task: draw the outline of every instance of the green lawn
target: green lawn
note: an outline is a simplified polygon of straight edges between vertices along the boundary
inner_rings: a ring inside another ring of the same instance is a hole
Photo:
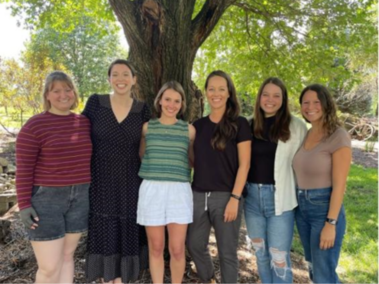
[[[345,236],[341,255],[339,263],[338,272],[342,282],[349,283],[378,283],[378,173],[377,169],[360,167],[362,166],[352,165],[348,179],[348,188],[344,200],[347,222],[347,231]],[[295,233],[293,246],[293,250],[298,253],[303,254],[303,252],[298,235]]]

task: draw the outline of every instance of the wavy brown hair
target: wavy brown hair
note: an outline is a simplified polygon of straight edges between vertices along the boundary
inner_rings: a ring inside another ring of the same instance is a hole
[[[210,73],[207,78],[205,84],[205,89],[206,91],[208,86],[209,80],[213,77],[218,76],[224,78],[227,83],[228,92],[229,96],[226,103],[226,109],[221,120],[216,126],[211,140],[211,144],[213,148],[221,151],[225,150],[227,142],[236,136],[238,128],[237,123],[237,119],[240,113],[240,108],[235,87],[233,82],[231,78],[228,74],[221,70],[217,70]]]
[[[333,134],[338,127],[341,126],[341,122],[339,120],[337,116],[337,107],[332,96],[329,91],[326,87],[320,84],[311,84],[303,89],[299,98],[300,105],[302,103],[303,97],[307,91],[312,91],[316,92],[317,96],[320,101],[322,109],[323,114],[322,119],[322,126],[324,130],[326,130],[326,138]],[[309,122],[304,116],[302,117],[308,122]]]
[[[280,140],[286,142],[290,137],[290,130],[289,128],[291,120],[291,117],[288,104],[288,93],[286,88],[283,82],[279,78],[275,77],[270,77],[264,81],[260,87],[257,98],[255,106],[254,119],[254,137],[259,139],[263,139],[264,129],[264,121],[265,115],[264,111],[260,108],[260,102],[264,87],[268,84],[273,84],[277,86],[281,89],[282,97],[282,105],[275,115],[275,122],[269,131],[269,140],[276,143]]]

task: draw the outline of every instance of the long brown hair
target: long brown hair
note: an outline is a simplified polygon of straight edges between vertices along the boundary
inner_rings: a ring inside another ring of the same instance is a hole
[[[322,119],[322,126],[324,130],[326,130],[326,138],[333,134],[338,127],[341,126],[341,122],[339,120],[337,116],[337,107],[330,93],[326,87],[320,84],[313,84],[304,88],[301,93],[299,100],[300,104],[302,104],[303,97],[306,92],[310,90],[316,92],[321,104],[323,114]],[[309,122],[304,116],[302,117],[308,122]]]
[[[273,84],[277,86],[281,89],[282,95],[282,105],[275,115],[275,122],[271,128],[269,132],[269,137],[270,141],[277,143],[279,139],[285,143],[290,137],[290,131],[289,126],[291,121],[291,117],[288,104],[288,93],[286,88],[283,82],[279,78],[275,77],[270,77],[264,81],[260,87],[257,98],[255,106],[254,119],[254,137],[259,139],[263,139],[264,127],[264,112],[260,106],[260,101],[263,91],[264,87],[268,84]]]
[[[211,140],[211,144],[213,148],[221,151],[225,150],[228,141],[236,136],[238,128],[237,123],[237,119],[240,113],[240,108],[235,87],[232,80],[228,74],[221,70],[217,70],[210,73],[207,78],[205,84],[205,89],[206,91],[208,86],[209,80],[213,77],[218,76],[226,79],[229,96],[226,103],[226,109],[221,120],[216,126]]]

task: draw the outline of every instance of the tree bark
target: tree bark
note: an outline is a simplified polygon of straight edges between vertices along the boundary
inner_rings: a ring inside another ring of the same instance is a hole
[[[188,109],[184,116],[187,120],[192,121],[201,116],[203,108],[202,93],[191,80],[193,65],[197,50],[209,35],[224,12],[236,0],[207,0],[198,14],[192,18],[196,0],[109,0],[110,4],[122,26],[130,48],[129,53],[129,58],[137,70],[137,87],[140,98],[145,100],[153,111],[154,97],[164,83],[171,80],[175,80],[182,84],[186,95]]]

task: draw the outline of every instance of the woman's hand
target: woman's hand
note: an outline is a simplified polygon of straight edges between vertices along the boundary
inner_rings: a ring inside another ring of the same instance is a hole
[[[320,248],[321,250],[325,250],[333,247],[334,245],[336,234],[336,226],[328,223],[326,222],[321,232],[320,239]]]
[[[20,211],[20,216],[22,221],[27,228],[33,229],[33,230],[37,228],[38,226],[37,221],[38,223],[39,219],[36,212],[33,207],[28,207],[30,208],[26,208]]]
[[[224,222],[231,222],[237,219],[238,213],[239,204],[239,200],[238,200],[234,198],[230,198],[230,199],[225,209],[224,216]]]

